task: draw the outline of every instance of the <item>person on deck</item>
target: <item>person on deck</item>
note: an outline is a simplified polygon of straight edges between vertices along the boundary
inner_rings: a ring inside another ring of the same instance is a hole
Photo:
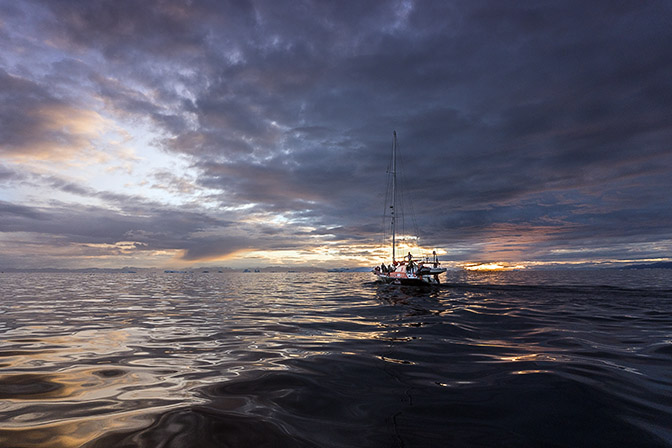
[[[407,271],[411,273],[415,273],[415,264],[412,259],[413,258],[411,253],[409,252],[407,256],[408,260]]]

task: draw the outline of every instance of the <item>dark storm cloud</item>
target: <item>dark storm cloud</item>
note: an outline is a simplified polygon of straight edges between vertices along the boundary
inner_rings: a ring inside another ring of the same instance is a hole
[[[147,53],[153,57],[172,57],[181,52],[194,51],[198,52],[205,37],[205,32],[202,28],[193,26],[198,19],[198,14],[187,2],[177,1],[155,2],[115,1],[85,1],[43,2],[51,10],[58,22],[47,22],[52,36],[66,40],[83,51],[91,47],[99,48],[108,61],[125,61],[131,55]]]
[[[259,250],[285,246],[296,247],[297,243],[287,244],[278,239],[252,238],[253,232],[227,221],[214,219],[204,214],[165,208],[161,209],[144,208],[140,210],[135,206],[128,206],[128,210],[116,212],[105,208],[97,207],[73,206],[69,204],[53,204],[49,207],[30,207],[0,201],[0,232],[12,235],[34,234],[41,245],[64,248],[74,245],[88,256],[107,256],[132,251],[138,253],[150,251],[180,250],[179,259],[187,262],[220,259],[241,250]],[[0,264],[6,264],[23,258],[12,253],[4,253],[0,258]],[[14,236],[12,240],[20,240],[22,236]],[[136,213],[127,213],[132,209]]]
[[[136,231],[146,231],[151,230],[156,233],[172,232],[185,234],[203,228],[203,216],[196,216],[192,214],[171,214],[166,211],[156,213],[152,216],[138,217],[131,216],[96,207],[84,207],[74,208],[64,205],[48,208],[32,207],[3,202],[1,205],[4,218],[0,224],[2,232],[32,232],[59,235],[66,235],[78,242],[113,242],[123,240],[126,233]]]
[[[47,137],[31,110],[62,100],[43,86],[83,83],[116,114],[130,120],[150,120],[160,133],[154,142],[168,153],[186,155],[200,176],[187,182],[167,173],[156,175],[175,192],[208,187],[227,208],[254,203],[253,211],[278,213],[307,222],[334,240],[348,242],[369,238],[378,224],[393,129],[399,132],[406,189],[427,240],[439,248],[509,238],[501,244],[540,260],[558,257],[554,249],[572,245],[594,249],[597,257],[609,243],[669,241],[670,200],[672,155],[672,46],[672,5],[664,1],[506,3],[497,1],[295,2],[253,1],[210,2],[161,2],[107,1],[38,2],[29,6],[44,12],[37,18],[43,38],[62,50],[97,54],[102,66],[66,60],[52,63],[50,76],[32,79],[0,72],[0,88],[6,102],[0,126],[4,151],[28,151],[30,141]],[[187,251],[186,259],[229,254],[251,244],[222,237],[218,242],[177,231],[190,242],[171,242]],[[63,191],[99,197],[103,194],[75,185],[60,185]],[[284,234],[282,244],[300,246],[307,241]],[[121,198],[102,198],[118,204]]]
[[[188,261],[195,261],[213,259],[219,259],[233,254],[239,250],[253,248],[254,244],[250,242],[247,238],[235,237],[220,237],[210,238],[192,238],[188,241],[185,253],[181,259]]]
[[[181,249],[188,251],[204,251],[203,247],[213,244],[220,249],[225,246],[214,238],[209,239],[196,237],[190,240],[191,236],[207,230],[228,228],[230,223],[212,218],[200,213],[187,212],[172,209],[144,210],[144,214],[129,214],[98,207],[75,206],[64,204],[56,204],[49,207],[30,207],[0,201],[0,231],[9,233],[28,232],[56,237],[60,237],[62,241],[85,244],[96,244],[100,243],[113,244],[120,241],[135,241],[143,244],[144,250]]]
[[[8,183],[22,180],[25,176],[21,173],[17,171],[2,165],[0,165],[0,182]]]
[[[59,109],[66,107],[63,102],[53,97],[45,88],[30,80],[11,75],[0,68],[0,102],[2,106],[0,110],[0,154],[8,155],[30,151],[37,151],[51,139],[60,139],[72,143],[68,134],[57,129],[50,129],[49,122],[49,116],[43,111]]]
[[[36,209],[18,204],[14,204],[3,201],[0,201],[0,212],[3,218],[2,222],[0,224],[3,226],[2,231],[12,231],[12,222],[18,222],[26,219],[36,221],[44,220],[44,215],[37,210]],[[16,230],[16,226],[14,223],[14,227]]]

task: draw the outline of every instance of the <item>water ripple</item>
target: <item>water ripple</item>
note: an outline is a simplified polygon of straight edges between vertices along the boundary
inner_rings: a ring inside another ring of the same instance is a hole
[[[672,287],[661,273],[600,271],[589,274],[573,272],[483,274],[452,272],[443,286],[427,290],[374,284],[367,274],[2,274],[0,285],[0,445],[22,447],[156,447],[277,446],[321,447],[498,446],[523,447],[672,446],[672,316]]]

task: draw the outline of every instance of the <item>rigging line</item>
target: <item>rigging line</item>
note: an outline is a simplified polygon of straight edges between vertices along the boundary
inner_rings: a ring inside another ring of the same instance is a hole
[[[407,186],[408,184],[404,168],[403,155],[397,157],[400,159],[400,167],[399,171],[400,175],[401,207],[402,219],[401,217],[402,227],[402,234],[407,238],[405,238],[407,245],[413,245],[408,240],[408,235],[405,221],[407,204],[409,204],[409,208],[411,213],[411,224],[415,223],[415,218],[413,214],[413,201],[408,199]],[[417,224],[409,230],[414,232],[413,236],[418,237],[418,233]]]
[[[402,155],[398,155],[399,163],[399,180],[400,186],[399,190],[400,192],[400,196],[401,234],[407,237],[405,225],[405,221],[406,183],[405,178],[404,163]],[[397,149],[399,149],[399,145],[397,143]]]
[[[392,175],[393,156],[390,156],[387,167],[385,176],[386,181],[385,200],[383,204],[382,225],[382,237],[381,246],[384,247],[387,245],[387,240],[390,234],[388,232],[388,219],[391,219],[391,215],[389,213],[390,209],[389,207],[390,205],[392,185],[393,180]]]
[[[419,227],[417,223],[415,212],[412,200],[408,200],[406,191],[407,189],[406,185],[407,185],[404,168],[403,155],[396,156],[400,159],[400,166],[399,170],[401,187],[401,200],[402,220],[402,230],[403,234],[406,234],[405,227],[405,206],[408,201],[411,223],[411,229],[415,237],[415,245],[420,251],[420,236]]]

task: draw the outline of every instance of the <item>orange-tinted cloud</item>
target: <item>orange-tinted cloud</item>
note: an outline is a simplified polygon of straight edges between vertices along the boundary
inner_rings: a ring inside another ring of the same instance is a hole
[[[0,155],[21,162],[32,160],[65,161],[84,156],[93,157],[95,161],[103,161],[106,157],[103,152],[96,148],[96,141],[104,132],[112,127],[111,123],[95,111],[72,104],[49,93],[46,88],[33,81],[9,74],[0,70],[0,100],[2,100],[2,112],[0,112],[0,131],[3,137],[0,143]]]

